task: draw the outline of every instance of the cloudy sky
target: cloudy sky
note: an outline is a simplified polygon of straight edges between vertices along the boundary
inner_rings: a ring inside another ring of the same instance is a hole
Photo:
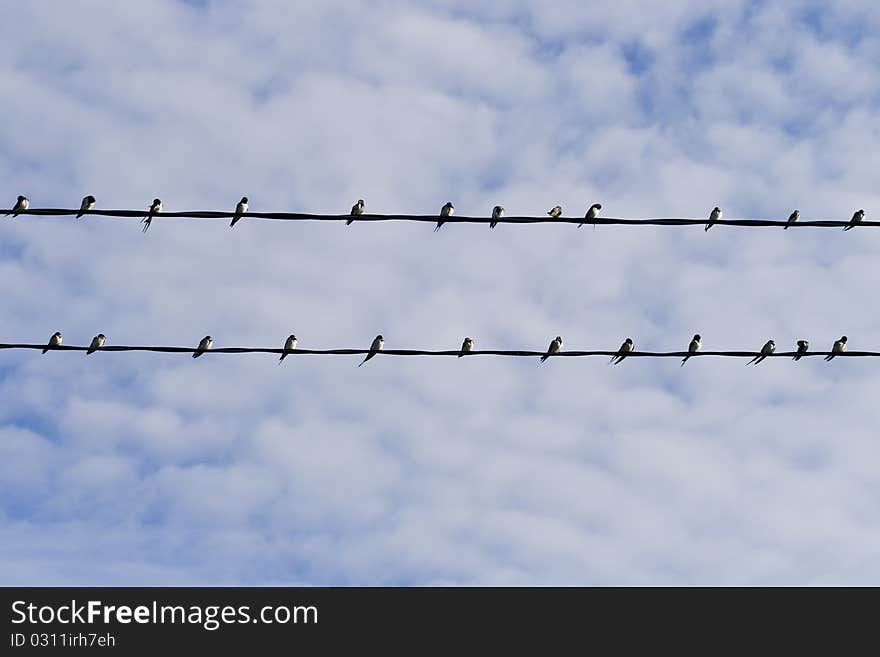
[[[771,359],[755,369],[731,359],[633,360],[611,369],[604,359],[378,358],[358,370],[356,357],[333,357],[209,356],[0,351],[0,582],[7,584],[205,585],[592,584],[880,584],[880,440],[880,364],[872,359]],[[558,202],[572,216],[601,201],[607,217],[704,216],[718,204],[729,218],[785,218],[796,207],[805,219],[848,219],[856,208],[880,217],[880,11],[873,2],[609,1],[288,2],[284,0],[119,2],[5,2],[4,56],[0,60],[0,207],[25,193],[35,207],[72,207],[91,192],[102,208],[145,208],[158,195],[168,211],[230,208],[246,194],[254,211],[346,212],[358,197],[375,213],[434,213],[450,199],[460,214],[486,214],[499,202],[513,215],[539,215]],[[389,348],[457,348],[466,334],[481,348],[542,349],[559,333],[570,349],[615,348],[629,335],[641,349],[678,350],[700,331],[706,349],[757,349],[770,337],[787,350],[801,337],[824,350],[845,333],[852,349],[880,349],[880,317],[875,283],[880,230],[668,228],[449,225],[436,235],[426,223],[339,224],[157,220],[146,237],[133,220],[18,217],[0,220],[1,342],[41,342],[60,329],[69,344],[85,344],[100,330],[112,344],[194,344],[209,332],[218,346],[280,346],[291,331],[305,348],[364,347],[381,331]]]

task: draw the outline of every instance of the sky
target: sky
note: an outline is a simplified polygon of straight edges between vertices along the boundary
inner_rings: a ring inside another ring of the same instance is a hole
[[[873,359],[770,359],[755,368],[733,359],[633,359],[611,368],[603,358],[376,358],[358,370],[356,357],[208,356],[196,360],[174,354],[0,351],[0,583],[11,585],[879,585],[880,364]],[[486,215],[499,203],[512,215],[540,215],[559,203],[567,216],[581,216],[594,201],[613,217],[704,217],[718,204],[728,218],[784,219],[797,207],[803,220],[880,216],[880,11],[873,2],[628,1],[228,1],[4,3],[5,36],[0,75],[0,206],[26,194],[34,207],[77,207],[84,194],[96,195],[98,208],[144,208],[158,195],[167,210],[230,210],[246,194],[252,210],[344,213],[361,197],[368,212],[430,214],[451,200],[460,215]],[[68,344],[86,344],[100,331],[114,344],[192,345],[209,333],[220,346],[276,346],[294,332],[302,348],[366,347],[381,332],[388,348],[456,349],[470,335],[478,348],[542,350],[558,334],[569,349],[615,349],[627,335],[643,350],[683,350],[696,332],[707,349],[758,349],[770,338],[787,351],[802,337],[821,350],[846,333],[851,349],[880,349],[880,317],[874,280],[880,236],[878,230],[605,226],[595,230],[564,225],[448,225],[435,235],[430,224],[242,221],[232,230],[224,221],[157,219],[146,236],[133,219],[0,217],[1,342],[43,342],[58,329]]]

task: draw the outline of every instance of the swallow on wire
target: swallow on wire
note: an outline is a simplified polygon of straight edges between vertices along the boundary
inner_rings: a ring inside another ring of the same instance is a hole
[[[787,221],[787,224],[782,228],[786,230],[799,219],[800,214],[799,210],[795,209],[790,215]]]
[[[470,337],[466,337],[463,342],[458,358],[460,358],[467,353],[471,352],[473,350],[474,342]]]
[[[86,352],[86,355],[89,355],[102,348],[104,345],[106,338],[104,334],[98,334],[93,338],[89,347]]]
[[[18,195],[16,203],[10,212],[5,213],[5,216],[12,214],[13,217],[17,217],[20,212],[26,211],[29,207],[29,200],[26,196]]]
[[[697,353],[701,350],[701,338],[700,334],[695,334],[692,339],[688,347],[688,354],[683,359],[681,363],[681,368],[691,356]]]
[[[801,339],[797,341],[797,348],[796,353],[793,357],[793,361],[798,361],[805,354],[809,351],[809,341]]]
[[[230,224],[230,228],[234,226],[242,217],[248,210],[248,206],[249,202],[247,197],[243,196],[236,206],[235,211]]]
[[[847,348],[847,336],[843,335],[839,340],[835,341],[833,345],[831,354],[827,355],[824,359],[826,361],[830,361],[837,355],[845,352]]]
[[[207,351],[209,351],[213,344],[213,340],[211,336],[206,336],[200,341],[196,351],[192,355],[193,358],[197,358]]]
[[[547,213],[553,220],[561,216],[563,211],[561,205],[556,205]]]
[[[849,223],[843,230],[846,231],[850,230],[858,224],[862,222],[864,218],[865,214],[864,209],[860,209],[854,213]]]
[[[144,225],[143,232],[146,233],[150,226],[153,218],[156,214],[161,213],[162,209],[162,202],[159,198],[155,198],[152,203],[149,209],[148,214],[141,220]]]
[[[595,220],[598,216],[599,212],[602,208],[602,205],[598,203],[591,205],[585,215],[585,222],[581,222],[578,226],[579,229],[586,223],[593,223],[595,229]]]
[[[759,364],[770,355],[774,353],[776,348],[774,340],[768,340],[762,348],[758,356],[755,356],[752,360],[747,363],[747,365],[753,364],[757,365]]]
[[[492,211],[492,217],[493,221],[490,222],[490,229],[494,229],[497,225],[497,219],[504,217],[505,210],[501,205],[495,205]]]
[[[621,346],[616,355],[611,358],[609,364],[620,364],[625,359],[628,354],[634,350],[634,343],[631,338],[627,337]]]
[[[288,354],[296,349],[297,339],[295,335],[291,334],[286,340],[283,348],[283,352],[279,360],[279,365]]]
[[[542,363],[546,361],[549,357],[555,354],[559,353],[563,345],[563,341],[561,336],[556,336],[551,342],[545,354],[541,356],[540,361]]]
[[[363,199],[359,199],[356,204],[352,206],[350,213],[351,218],[346,221],[346,225],[349,226],[356,220],[353,218],[362,215],[364,211],[365,204]]]
[[[55,332],[50,338],[46,346],[42,351],[42,354],[46,354],[49,350],[62,344],[62,336],[61,332]]]
[[[707,223],[704,229],[706,232],[718,221],[722,219],[723,213],[721,209],[716,206],[711,212]]]
[[[85,213],[91,210],[94,206],[96,202],[95,196],[89,195],[83,197],[79,213],[74,217],[77,219],[81,218]]]
[[[365,363],[371,359],[379,352],[383,349],[384,345],[384,337],[380,334],[375,337],[370,347],[370,351],[359,365],[358,367],[360,367]]]
[[[441,209],[440,213],[440,217],[434,231],[435,232],[439,231],[442,226],[445,222],[445,218],[453,216],[454,212],[454,207],[452,202],[447,202]]]

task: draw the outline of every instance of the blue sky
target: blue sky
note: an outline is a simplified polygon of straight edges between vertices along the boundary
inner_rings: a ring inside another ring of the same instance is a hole
[[[415,359],[377,358],[358,370],[357,359],[247,357],[0,352],[0,582],[7,584],[880,584],[880,513],[876,511],[880,370],[870,359],[769,361],[754,369],[728,359],[640,360],[609,369],[601,359]],[[0,106],[0,193],[9,205],[22,193],[37,207],[73,206],[91,192],[103,208],[145,208],[158,195],[169,210],[230,208],[246,194],[254,211],[346,212],[358,197],[374,212],[430,213],[452,199],[459,214],[486,214],[499,202],[512,214],[540,214],[559,202],[571,216],[600,201],[609,217],[704,216],[718,204],[728,217],[785,218],[797,206],[806,220],[880,214],[880,11],[870,2],[527,2],[207,2],[10,3],[0,78],[8,92]],[[244,221],[231,231],[223,222],[157,220],[146,237],[131,221],[24,218],[0,220],[0,276],[4,282],[3,342],[45,341],[56,329],[76,345],[103,331],[111,344],[194,344],[209,332],[218,346],[278,345],[293,331],[303,347],[365,346],[381,331],[388,347],[456,348],[467,334],[481,347],[543,349],[556,334],[571,348],[616,348],[627,335],[642,349],[679,350],[699,331],[707,348],[758,349],[769,337],[788,349],[801,337],[822,349],[846,333],[854,350],[880,348],[880,321],[873,278],[880,238],[876,230],[775,230],[542,226],[448,226],[435,235],[426,224],[318,225]]]

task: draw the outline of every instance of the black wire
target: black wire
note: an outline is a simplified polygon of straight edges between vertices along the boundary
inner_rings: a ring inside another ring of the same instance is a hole
[[[444,224],[465,223],[488,223],[492,222],[518,224],[553,223],[646,226],[685,226],[694,225],[705,226],[709,219],[677,218],[652,218],[646,219],[600,218],[589,220],[577,217],[560,217],[555,219],[548,217],[508,216],[496,219],[490,217],[454,216],[443,218]],[[366,214],[354,216],[348,214],[332,215],[278,212],[249,212],[241,215],[242,219],[261,219],[295,221],[347,221],[367,222],[390,221],[409,221],[435,223],[440,219],[438,215]],[[789,227],[793,228],[826,227],[844,227],[850,225],[850,220],[825,220],[799,221],[792,223],[782,220],[744,219],[719,219],[712,224],[745,227]],[[90,210],[85,212],[75,209],[38,208],[21,211],[19,215],[46,216],[74,216],[80,214],[101,217],[142,219],[149,213],[145,210]],[[164,212],[153,215],[154,218],[229,219],[235,216],[235,212],[203,211],[183,211],[179,212]],[[880,221],[862,221],[854,226],[880,227]],[[0,215],[11,213],[11,210],[0,210]]]
[[[224,347],[201,352],[205,354],[231,354],[260,353],[298,355],[364,355],[370,353],[370,349],[345,348],[341,349],[297,349],[293,351],[286,351],[281,348]],[[750,358],[761,355],[761,351],[702,351],[691,354],[687,351],[661,352],[634,351],[626,354],[626,358],[681,358],[688,356],[692,358],[708,356],[717,357]],[[95,351],[114,352],[126,352],[133,351],[192,354],[200,350],[191,347],[106,345]],[[401,356],[458,356],[463,353],[459,350],[440,350],[386,349],[376,353],[378,355]],[[510,350],[474,350],[463,354],[465,356],[482,356],[537,357],[545,355],[546,351]],[[0,350],[9,349],[21,349],[63,351],[88,351],[88,346],[62,345],[49,347],[45,344],[8,344],[0,343]],[[620,353],[616,350],[591,350],[587,351],[563,351],[549,357],[562,357],[615,356]],[[833,355],[837,357],[879,357],[880,352],[870,351],[847,351]],[[832,355],[829,351],[814,351],[796,354],[803,357]],[[797,351],[769,353],[768,358],[781,357],[794,357]]]

